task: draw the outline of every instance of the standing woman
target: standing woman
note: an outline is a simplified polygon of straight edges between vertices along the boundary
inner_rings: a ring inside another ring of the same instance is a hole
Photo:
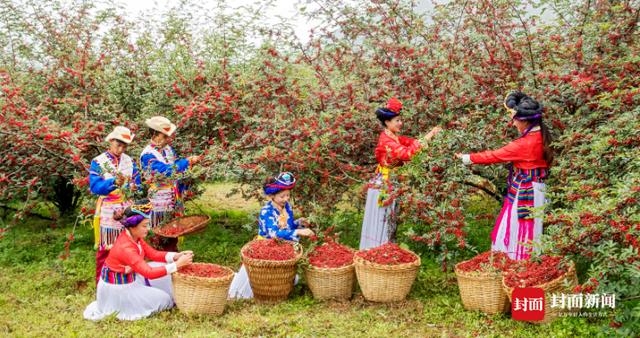
[[[159,116],[146,119],[145,123],[151,130],[151,141],[142,151],[140,158],[145,180],[149,185],[149,198],[153,207],[150,225],[153,229],[163,222],[173,218],[176,205],[180,199],[180,193],[178,189],[179,180],[175,176],[186,171],[201,160],[202,156],[191,156],[187,158],[179,158],[170,144],[177,127],[166,118]],[[164,247],[168,249],[177,250],[177,239],[171,239]]]
[[[91,192],[98,196],[95,212],[94,223],[95,244],[97,249],[96,258],[96,284],[99,278],[102,267],[110,249],[123,229],[122,224],[114,219],[114,212],[126,208],[130,203],[122,193],[122,188],[136,190],[141,181],[136,164],[129,156],[124,153],[134,136],[128,128],[118,125],[105,139],[109,144],[109,149],[91,161],[89,180]]]
[[[552,137],[542,119],[543,113],[543,105],[518,90],[507,95],[504,105],[520,135],[518,139],[497,150],[468,154],[455,154],[466,164],[487,164],[511,162],[510,173],[508,179],[508,192],[492,233],[492,250],[506,252],[511,259],[521,260],[528,259],[532,251],[532,246],[539,241],[539,237],[542,233],[542,218],[532,216],[533,208],[542,208],[546,202],[544,197],[545,189],[544,181],[548,175],[548,169],[553,160],[553,153],[550,147]]]
[[[385,130],[380,134],[377,146],[375,150],[375,156],[379,164],[373,177],[369,183],[360,243],[361,250],[378,246],[390,241],[395,241],[396,231],[396,223],[395,219],[396,207],[395,201],[389,202],[387,196],[388,189],[393,186],[389,176],[394,168],[400,166],[406,162],[436,134],[440,131],[441,127],[434,127],[425,137],[422,142],[411,138],[399,135],[403,125],[400,115],[403,104],[395,98],[390,98],[386,107],[377,109],[376,115]]]

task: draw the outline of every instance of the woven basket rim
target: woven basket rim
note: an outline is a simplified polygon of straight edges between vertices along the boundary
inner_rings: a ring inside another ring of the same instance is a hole
[[[249,246],[253,243],[263,239],[255,239],[249,242],[248,242],[241,248],[240,253],[243,263],[251,264],[258,263],[276,265],[290,265],[294,264],[298,262],[302,256],[304,252],[302,246],[298,242],[286,240],[282,240],[293,245],[295,254],[294,258],[287,260],[274,260],[258,259],[249,257],[244,255],[244,253]]]
[[[567,271],[554,279],[545,283],[539,285],[531,286],[529,287],[534,287],[543,289],[545,291],[558,284],[562,283],[566,278],[568,276],[573,272],[575,272],[575,265],[573,261],[569,261],[568,265],[569,265]],[[503,275],[502,284],[510,298],[511,293],[515,287],[511,287],[506,285],[505,280],[506,276]]]
[[[394,265],[387,265],[371,262],[361,257],[354,255],[354,264],[357,266],[365,266],[381,270],[395,271],[400,270],[404,270],[421,266],[421,260],[420,256],[409,250],[405,250],[413,254],[417,259],[414,261],[409,263],[405,263]]]
[[[310,271],[325,273],[335,273],[337,274],[355,268],[355,261],[350,264],[343,266],[334,268],[322,267],[316,267],[310,264],[304,268]]]
[[[234,270],[228,267],[212,263],[197,262],[192,264],[215,265],[225,270],[230,273],[223,276],[214,278],[197,276],[185,274],[180,272],[179,270],[174,273],[175,277],[178,277],[187,280],[198,282],[208,283],[217,282],[221,282],[233,279],[235,272]]]
[[[179,217],[172,220],[165,224],[161,227],[155,230],[153,232],[162,237],[171,238],[175,238],[186,235],[193,232],[205,227],[209,223],[211,219],[210,215],[200,214],[195,215],[188,215]],[[201,222],[189,228],[184,232],[180,234],[173,235],[169,235],[163,234],[162,228],[163,229],[170,226],[174,223],[178,223],[182,220],[190,218],[198,217],[205,218]]]

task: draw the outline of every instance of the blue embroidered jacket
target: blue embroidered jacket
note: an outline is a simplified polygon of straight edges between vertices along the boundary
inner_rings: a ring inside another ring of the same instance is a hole
[[[278,226],[278,218],[280,217],[280,213],[277,208],[273,204],[271,200],[260,210],[259,221],[259,235],[266,238],[279,238],[287,240],[299,241],[299,236],[295,235],[295,231],[300,225],[298,221],[294,219],[293,212],[289,203],[285,203],[285,210],[288,214],[287,227],[282,229]]]

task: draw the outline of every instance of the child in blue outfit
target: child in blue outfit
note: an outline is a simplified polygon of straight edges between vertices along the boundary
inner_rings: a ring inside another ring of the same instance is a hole
[[[286,240],[299,241],[300,237],[312,236],[315,233],[310,229],[303,227],[308,224],[305,218],[295,219],[293,213],[291,206],[288,202],[291,194],[290,190],[295,186],[296,182],[295,178],[291,173],[285,172],[275,177],[269,179],[263,188],[265,193],[270,199],[261,210],[258,221],[259,225],[258,234],[258,238],[262,239],[279,238]],[[229,291],[229,298],[252,298],[253,294],[249,282],[248,275],[243,265],[232,281]]]

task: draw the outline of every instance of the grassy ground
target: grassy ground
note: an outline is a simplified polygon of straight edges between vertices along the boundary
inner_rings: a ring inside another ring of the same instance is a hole
[[[82,319],[82,310],[95,298],[93,241],[91,229],[85,225],[78,227],[70,247],[70,257],[64,261],[58,258],[64,251],[64,243],[72,228],[72,224],[51,230],[49,220],[31,219],[11,228],[0,242],[0,336],[186,336],[190,337],[213,336],[315,336],[378,337],[473,336],[566,337],[603,335],[600,323],[590,323],[581,318],[565,318],[548,325],[534,325],[513,321],[506,315],[491,316],[476,312],[465,311],[462,307],[453,274],[441,272],[435,260],[426,257],[408,300],[402,303],[386,305],[368,303],[358,294],[349,302],[316,302],[304,284],[300,283],[288,301],[275,305],[261,305],[248,301],[231,303],[223,316],[186,316],[175,309],[157,314],[147,319],[131,322],[122,322],[112,317],[97,323]],[[229,187],[224,185],[213,185],[206,194],[207,202],[198,203],[214,219],[205,232],[186,239],[181,248],[194,250],[198,261],[214,262],[238,268],[240,260],[238,249],[252,237],[255,224],[253,212],[258,206],[257,202],[245,203],[237,199],[232,203],[213,199]],[[472,227],[472,240],[476,239],[479,249],[483,249],[490,227],[488,222],[479,222]],[[359,215],[351,217],[351,229],[344,228],[348,244],[355,244],[359,230]]]

